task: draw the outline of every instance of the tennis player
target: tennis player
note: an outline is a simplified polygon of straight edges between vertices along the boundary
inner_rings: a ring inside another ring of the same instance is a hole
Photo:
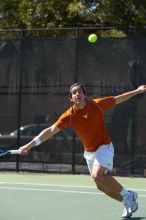
[[[117,96],[113,96],[88,100],[86,97],[86,93],[85,89],[83,85],[78,83],[74,83],[70,88],[69,96],[70,100],[73,104],[70,108],[66,110],[56,122],[51,126],[44,130],[37,136],[31,141],[27,144],[19,148],[21,154],[27,154],[30,149],[40,144],[50,138],[57,133],[69,126],[73,128],[76,133],[80,138],[83,144],[84,148],[84,156],[86,160],[91,176],[94,180],[98,189],[102,191],[107,195],[114,199],[123,203],[124,207],[122,217],[126,218],[131,217],[134,212],[138,209],[137,194],[136,192],[128,190],[121,185],[113,176],[108,174],[113,168],[114,148],[112,142],[111,137],[105,125],[103,113],[108,110],[138,94],[146,92],[146,85],[139,86],[137,89],[127,92]]]

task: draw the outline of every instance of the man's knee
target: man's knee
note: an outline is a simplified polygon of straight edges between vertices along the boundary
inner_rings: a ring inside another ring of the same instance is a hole
[[[104,192],[104,186],[101,176],[99,179],[99,176],[94,176],[92,177],[96,185],[98,190]]]
[[[105,177],[105,174],[102,172],[103,173],[99,172],[101,173],[96,172],[98,173],[92,173],[91,176],[96,183],[101,182],[103,182]]]

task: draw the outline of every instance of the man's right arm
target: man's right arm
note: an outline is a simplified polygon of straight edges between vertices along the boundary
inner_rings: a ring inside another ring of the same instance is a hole
[[[25,145],[19,148],[20,152],[20,154],[27,154],[30,149],[42,143],[43,142],[44,142],[52,137],[60,131],[60,129],[54,125],[51,126],[45,129],[41,132],[40,132],[38,136],[37,136],[31,141]]]

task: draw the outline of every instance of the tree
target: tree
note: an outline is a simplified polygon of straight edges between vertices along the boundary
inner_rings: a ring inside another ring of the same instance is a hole
[[[0,28],[5,29],[10,28],[10,29],[14,28],[25,29],[39,28],[62,27],[81,27],[102,25],[111,26],[127,26],[125,27],[134,26],[142,26],[146,25],[146,5],[145,0],[139,1],[141,0],[67,0],[65,1],[53,0],[6,0],[0,0]]]

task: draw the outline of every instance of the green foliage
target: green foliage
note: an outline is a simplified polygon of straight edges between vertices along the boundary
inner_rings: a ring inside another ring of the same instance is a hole
[[[99,25],[114,26],[127,26],[125,27],[134,26],[142,26],[146,25],[146,5],[145,0],[139,1],[141,0],[0,0],[0,29],[11,29],[15,28],[20,29],[44,28],[63,27],[80,27],[95,26]]]

